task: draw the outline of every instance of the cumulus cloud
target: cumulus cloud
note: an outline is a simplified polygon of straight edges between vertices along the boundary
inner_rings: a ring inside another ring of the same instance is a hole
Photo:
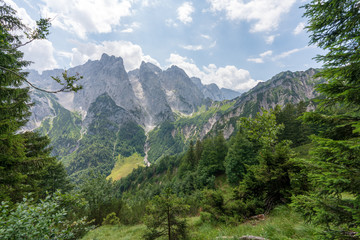
[[[121,0],[123,1],[115,0],[99,1],[91,0],[93,1],[85,0],[41,0],[45,3],[41,7],[42,16],[49,17],[53,19],[52,23],[54,27],[58,27],[64,30],[75,34],[84,39],[88,33],[108,33],[112,31],[114,27],[119,26],[121,18],[131,15],[132,0]]]
[[[181,68],[191,77],[197,77],[201,79],[204,84],[216,83],[220,87],[222,87],[237,90],[242,92],[248,90],[253,87],[259,82],[251,78],[249,71],[243,69],[239,69],[234,66],[217,67],[217,66],[213,64],[209,64],[208,66],[204,66],[200,70],[192,60],[181,56],[177,54],[171,54],[167,61],[169,63],[172,65],[176,65]]]
[[[297,35],[303,32],[305,27],[305,23],[304,22],[300,22],[296,27],[293,32],[294,35]]]
[[[23,8],[18,7],[18,6],[14,1],[10,0],[5,0],[5,3],[11,6],[17,12],[17,16],[21,19],[23,23],[29,27],[34,28],[36,27],[36,22],[28,15],[27,11]]]
[[[216,12],[221,11],[225,11],[227,19],[232,20],[243,21],[247,21],[252,23],[250,31],[253,32],[266,32],[276,30],[281,20],[281,16],[286,13],[289,12],[296,0],[252,0],[248,1],[242,0],[207,0],[211,5],[211,11]]]
[[[161,66],[157,61],[149,56],[144,54],[140,46],[127,41],[105,41],[99,44],[91,43],[76,43],[77,47],[73,48],[71,54],[71,66],[74,66],[82,64],[89,60],[96,60],[100,59],[101,55],[104,53],[118,57],[122,57],[124,61],[125,70],[130,71],[140,67],[141,61],[150,62],[158,66]]]
[[[51,42],[47,40],[36,40],[20,48],[22,52],[23,50],[24,55],[24,59],[33,62],[28,68],[37,70],[37,71],[41,72],[45,70],[49,70],[51,69],[58,68],[58,66],[57,62],[54,57],[55,50]]]
[[[182,23],[187,24],[192,22],[192,18],[191,15],[195,10],[191,2],[184,2],[177,10],[178,17],[177,17]]]

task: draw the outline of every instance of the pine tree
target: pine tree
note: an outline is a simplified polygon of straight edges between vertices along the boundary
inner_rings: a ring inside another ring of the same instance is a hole
[[[313,192],[294,198],[294,205],[307,217],[325,228],[324,234],[326,239],[348,239],[353,235],[359,235],[360,229],[360,119],[359,109],[360,105],[360,18],[360,5],[358,0],[328,0],[322,1],[314,0],[304,6],[306,10],[305,16],[309,19],[307,28],[311,35],[311,44],[315,44],[326,50],[326,54],[317,56],[317,60],[323,62],[324,69],[317,75],[327,79],[327,83],[321,85],[316,89],[324,95],[320,110],[306,115],[305,119],[322,123],[331,123],[331,129],[321,135],[314,137],[313,141],[315,145],[311,159],[305,162],[305,166],[308,171],[313,187]]]
[[[32,160],[27,158],[26,141],[25,136],[18,131],[24,126],[30,114],[29,110],[31,106],[28,87],[24,87],[25,82],[33,88],[39,89],[26,79],[27,74],[21,70],[30,63],[23,60],[23,54],[18,48],[38,39],[44,39],[49,33],[50,19],[40,19],[37,23],[37,28],[33,30],[23,24],[16,14],[15,10],[8,6],[1,0],[0,3],[0,200],[12,200],[16,201],[20,200],[23,193],[27,191],[27,170]],[[76,81],[82,77],[77,76],[69,77],[65,71],[63,80],[56,78],[53,79],[63,86],[61,90],[51,92],[68,91],[77,91],[82,87],[74,85]],[[28,41],[22,42],[23,38]]]
[[[256,162],[256,155],[257,153],[254,148],[252,143],[247,139],[240,130],[236,135],[228,151],[225,162],[226,175],[229,183],[234,186],[238,184],[242,180],[244,176],[247,172],[247,165],[250,165]]]
[[[156,239],[160,237],[166,236],[166,239],[173,240],[182,239],[186,239],[187,235],[187,227],[185,219],[181,219],[181,215],[187,210],[189,209],[189,206],[184,204],[182,200],[172,193],[172,189],[166,189],[163,193],[159,195],[154,197],[147,207],[147,212],[144,221],[147,227],[147,231],[144,236],[144,238],[149,240]]]

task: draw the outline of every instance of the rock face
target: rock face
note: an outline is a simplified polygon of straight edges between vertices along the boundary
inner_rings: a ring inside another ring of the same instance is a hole
[[[311,68],[306,71],[293,72],[289,71],[283,72],[276,75],[268,81],[260,83],[248,92],[236,99],[236,103],[232,112],[236,115],[253,116],[263,108],[268,109],[273,108],[277,105],[283,106],[289,103],[294,103],[294,104],[312,99],[318,96],[318,94],[315,90],[315,86],[324,80],[313,78],[317,71],[316,69]]]
[[[117,58],[103,54],[99,61],[89,61],[83,65],[71,69],[70,74],[77,72],[84,77],[79,84],[83,85],[83,89],[74,95],[73,106],[76,109],[81,109],[87,111],[91,103],[93,103],[97,97],[106,92],[114,101],[117,105],[125,109],[136,109],[138,106],[134,93],[127,74],[124,67],[122,58]]]
[[[146,63],[142,62],[139,70],[135,70],[129,73],[129,77],[136,96],[137,100],[140,104],[140,108],[143,110],[143,114],[145,126],[149,126],[151,128],[156,125],[164,121],[168,120],[172,121],[174,118],[172,111],[167,101],[166,94],[163,89],[159,78],[162,73],[161,69],[150,63]]]
[[[101,95],[105,93],[114,101],[117,106],[121,107],[131,113],[135,121],[146,128],[150,129],[164,121],[174,121],[174,112],[182,114],[190,114],[194,112],[204,103],[206,98],[197,85],[193,83],[183,70],[175,66],[163,71],[153,64],[143,62],[139,69],[127,73],[124,68],[123,59],[119,57],[110,56],[103,54],[100,60],[90,61],[82,65],[69,69],[67,74],[72,75],[78,73],[84,78],[78,82],[83,86],[82,90],[76,93],[63,93],[57,95],[59,103],[68,110],[72,110],[79,111],[85,117],[91,104]],[[51,76],[61,76],[63,70],[57,69],[55,70],[45,71],[40,75],[34,71],[30,71],[29,80],[43,88],[50,89],[57,89],[61,88],[51,79]],[[42,110],[47,108],[49,113],[50,106],[46,106],[46,99],[41,100],[34,94],[33,99],[38,102],[43,102],[41,109],[37,108],[33,111],[36,116],[40,115]],[[208,94],[212,100],[219,100],[223,97],[215,84],[208,88],[216,92],[219,96],[215,94]],[[39,119],[32,117],[31,121],[28,125],[28,130],[39,125]],[[200,81],[199,87],[203,87]]]
[[[310,69],[304,72],[284,72],[275,76],[267,82],[261,83],[248,92],[243,94],[227,89],[219,89],[216,84],[203,85],[199,78],[189,78],[183,70],[175,66],[164,71],[151,63],[142,62],[140,68],[126,73],[122,58],[102,54],[101,60],[89,61],[83,65],[68,69],[68,75],[80,74],[84,78],[79,82],[84,88],[77,93],[66,93],[54,95],[41,93],[36,91],[32,91],[32,101],[36,103],[32,109],[32,115],[26,129],[31,130],[40,126],[39,130],[50,136],[54,145],[54,153],[64,160],[69,173],[75,174],[91,167],[98,169],[107,174],[111,169],[118,154],[124,155],[130,155],[135,152],[143,152],[144,144],[149,162],[154,162],[163,154],[171,154],[181,152],[186,145],[186,141],[202,138],[211,133],[222,131],[226,138],[230,137],[236,129],[236,122],[239,116],[253,116],[263,108],[268,109],[288,103],[295,103],[308,100],[318,96],[314,89],[315,85],[322,80],[313,78],[316,69]],[[50,76],[61,76],[62,70],[46,71],[41,75],[31,70],[28,79],[43,88],[52,89],[59,89]],[[148,137],[145,144],[146,132]]]
[[[217,131],[226,128],[235,129],[233,122],[235,118],[242,117],[249,117],[254,116],[263,109],[269,110],[273,108],[277,105],[284,106],[288,103],[296,104],[302,101],[308,101],[319,96],[319,93],[315,91],[315,86],[320,83],[324,82],[324,79],[314,78],[314,75],[319,71],[311,68],[306,71],[293,72],[289,71],[283,72],[278,74],[269,80],[265,82],[260,83],[255,87],[234,100],[235,102],[234,106],[227,111],[213,126],[211,130]],[[226,135],[230,135],[228,131]],[[234,126],[228,126],[229,124]]]
[[[193,82],[206,98],[210,98],[212,100],[217,101],[230,100],[235,98],[241,95],[242,94],[236,91],[224,88],[219,89],[217,85],[213,83],[208,85],[204,85],[202,84],[200,79],[195,77],[190,78]]]
[[[173,65],[172,67],[163,72],[162,73],[160,78],[161,84],[166,94],[168,102],[173,111],[178,111],[185,114],[190,114],[196,111],[198,106],[199,107],[203,104],[204,96],[201,92],[186,74],[183,70]]]

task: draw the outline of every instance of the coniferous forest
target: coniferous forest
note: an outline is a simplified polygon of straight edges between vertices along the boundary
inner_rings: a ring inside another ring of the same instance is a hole
[[[51,20],[47,19],[38,19],[36,28],[32,29],[25,25],[12,7],[0,0],[0,227],[0,239],[245,239],[360,239],[360,9],[360,3],[355,0],[313,0],[303,6],[307,23],[306,29],[310,34],[309,44],[318,46],[324,50],[324,54],[316,56],[316,60],[323,64],[314,77],[325,80],[316,86],[318,97],[310,100],[284,104],[236,119],[234,132],[227,137],[220,125],[203,137],[173,139],[174,124],[167,121],[150,133],[153,144],[150,150],[151,164],[142,164],[131,170],[127,176],[117,179],[109,178],[115,157],[119,163],[142,158],[145,154],[144,146],[146,139],[144,131],[140,126],[132,122],[126,122],[121,129],[114,126],[104,131],[106,123],[99,120],[88,127],[90,133],[85,137],[86,143],[76,149],[83,154],[68,165],[57,157],[63,150],[57,148],[54,156],[51,138],[61,142],[61,131],[50,137],[46,135],[45,126],[33,131],[22,131],[31,114],[30,91],[35,90],[46,93],[69,92],[82,92],[82,87],[78,82],[83,76],[63,73],[62,78],[53,77],[59,88],[55,90],[41,89],[28,81],[25,67],[31,63],[23,60],[22,46],[39,39],[46,39],[50,32]],[[115,131],[124,137],[114,145],[111,133]],[[206,121],[200,113],[195,119],[199,125]],[[108,149],[114,149],[118,157],[110,155]],[[107,96],[101,96],[100,100],[107,101]],[[103,131],[101,135],[96,135],[96,131]],[[77,174],[68,177],[77,170]]]

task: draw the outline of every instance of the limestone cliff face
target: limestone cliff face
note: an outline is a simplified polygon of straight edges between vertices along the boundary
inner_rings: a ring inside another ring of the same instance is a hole
[[[229,100],[233,99],[241,95],[241,93],[230,89],[223,88],[219,89],[219,87],[215,84],[214,83],[206,85],[203,85],[200,79],[195,77],[190,78],[200,91],[201,91],[205,98],[208,98],[214,101],[218,101]]]
[[[232,120],[239,117],[250,117],[264,109],[268,110],[273,108],[277,105],[283,106],[289,103],[297,104],[301,101],[307,101],[316,98],[320,94],[315,90],[315,86],[320,83],[324,82],[325,80],[313,77],[319,71],[311,68],[306,71],[293,72],[289,71],[283,72],[276,75],[268,81],[259,84],[248,92],[235,99],[236,102],[233,107],[228,110],[213,126],[211,130],[216,131],[222,129],[227,129],[226,135],[230,135],[231,129],[235,129],[235,127]],[[233,126],[228,126],[230,124]]]
[[[124,68],[123,59],[119,57],[110,56],[103,54],[100,60],[90,61],[82,65],[68,69],[68,75],[80,74],[84,78],[78,82],[84,88],[76,93],[63,93],[57,95],[58,101],[62,106],[69,110],[81,112],[84,119],[91,104],[101,95],[105,93],[114,101],[116,105],[130,112],[137,123],[146,128],[151,129],[162,122],[174,120],[174,112],[182,114],[190,114],[203,104],[205,97],[195,84],[193,83],[183,70],[174,66],[164,71],[152,64],[143,62],[139,69],[127,73]],[[44,71],[41,75],[34,71],[30,71],[29,80],[41,87],[47,89],[59,89],[60,87],[51,78],[51,76],[61,77],[63,70],[57,69],[56,70]],[[35,116],[45,115],[45,108],[48,113],[51,106],[46,106],[46,100],[33,95],[33,99],[42,104],[41,108],[34,108],[34,115],[28,125],[29,129],[38,125],[44,117],[38,120]]]
[[[248,92],[243,94],[242,96],[236,99],[237,101],[232,111],[235,115],[252,116],[261,110],[261,108],[268,109],[273,108],[277,105],[283,106],[289,103],[294,103],[294,104],[312,99],[319,95],[315,90],[315,86],[324,80],[314,78],[314,76],[318,71],[314,69],[310,69],[306,71],[293,72],[289,71],[283,72],[276,75],[266,82],[260,83]]]
[[[168,104],[166,94],[161,85],[160,79],[159,78],[162,72],[163,71],[152,64],[143,62],[141,65],[139,70],[135,70],[129,73],[129,78],[135,93],[136,98],[140,105],[143,110],[144,115],[143,115],[145,126],[153,127],[164,121],[170,120],[171,122],[174,118],[171,108]]]
[[[71,69],[70,74],[77,72],[84,77],[79,84],[83,85],[83,89],[74,95],[73,106],[76,109],[81,109],[87,111],[91,103],[95,101],[96,98],[104,93],[106,93],[113,99],[117,106],[119,106],[125,109],[136,109],[138,106],[130,81],[124,67],[122,58],[117,58],[103,54],[99,61],[89,61],[83,65]]]
[[[196,111],[198,107],[202,105],[204,99],[204,95],[201,92],[186,74],[183,70],[173,65],[172,67],[161,73],[160,80],[161,84],[166,94],[167,100],[169,104],[173,111],[177,111],[186,114],[190,114]]]

